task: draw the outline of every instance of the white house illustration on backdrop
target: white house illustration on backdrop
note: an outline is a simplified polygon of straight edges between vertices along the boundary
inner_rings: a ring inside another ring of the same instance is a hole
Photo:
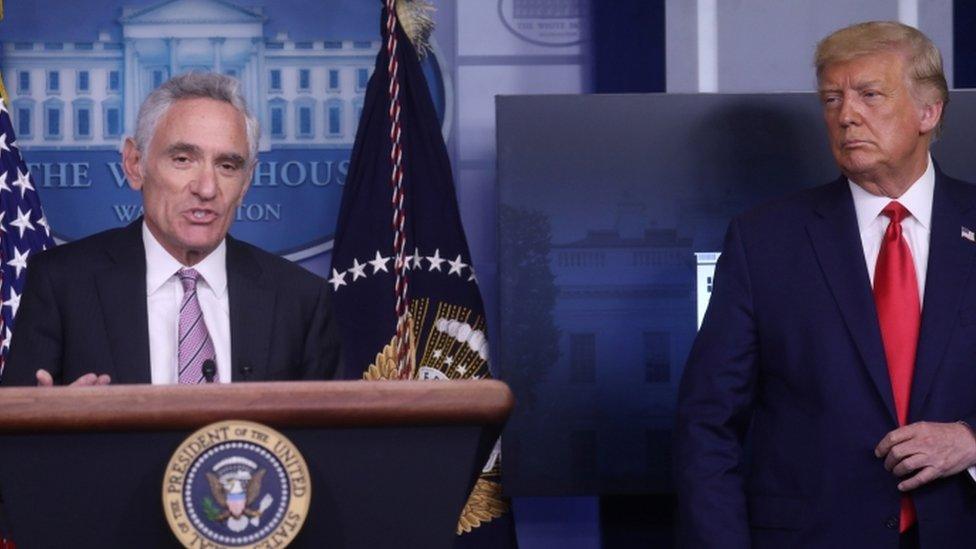
[[[150,91],[174,74],[194,70],[222,72],[240,79],[249,105],[261,121],[261,150],[293,148],[351,148],[366,89],[380,41],[331,40],[295,41],[282,32],[273,39],[265,39],[263,8],[241,6],[225,0],[174,0],[147,7],[123,9],[120,19],[123,42],[114,41],[109,32],[102,31],[89,42],[3,42],[4,77],[10,94],[18,140],[24,148],[37,150],[66,149],[78,150],[117,149],[121,136],[132,133],[138,106]]]

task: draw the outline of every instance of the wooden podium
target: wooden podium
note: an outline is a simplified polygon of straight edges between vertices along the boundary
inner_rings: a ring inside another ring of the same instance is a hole
[[[308,518],[291,546],[320,548],[453,547],[457,517],[514,404],[512,393],[501,381],[483,381],[293,382],[187,386],[121,386],[0,389],[0,481],[10,532],[19,549],[58,547],[178,547],[161,508],[164,471],[175,450],[195,430],[220,420],[248,420],[276,429],[293,442],[307,462],[312,489]]]

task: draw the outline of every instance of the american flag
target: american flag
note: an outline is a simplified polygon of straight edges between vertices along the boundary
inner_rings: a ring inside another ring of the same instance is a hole
[[[42,211],[41,204],[28,168],[17,146],[11,116],[0,95],[0,301],[0,333],[2,337],[0,344],[0,377],[2,374],[14,328],[14,323],[25,281],[27,264],[31,256],[55,245],[48,222]]]

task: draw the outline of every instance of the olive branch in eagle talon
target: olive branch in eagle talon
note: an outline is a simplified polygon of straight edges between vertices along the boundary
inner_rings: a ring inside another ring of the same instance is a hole
[[[509,509],[509,505],[502,495],[502,487],[500,483],[488,480],[484,478],[479,478],[474,487],[463,509],[457,525],[456,535],[468,533],[486,523],[505,514]]]
[[[205,497],[203,500],[203,510],[208,520],[215,521],[220,521],[221,510],[214,502],[210,497]]]
[[[376,356],[374,363],[369,365],[362,378],[368,381],[395,380],[403,378],[397,366],[395,335],[393,339]],[[408,342],[407,369],[411,379],[416,377],[415,359],[417,346],[414,334],[414,325],[413,314],[407,313],[407,326]]]

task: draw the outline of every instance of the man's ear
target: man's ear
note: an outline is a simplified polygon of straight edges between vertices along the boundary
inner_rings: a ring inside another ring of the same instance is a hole
[[[920,126],[919,130],[921,134],[926,134],[932,132],[938,125],[941,119],[944,105],[943,101],[935,101],[935,102],[921,105],[920,114]]]
[[[142,155],[139,151],[133,138],[130,137],[125,140],[122,153],[123,158],[122,166],[130,187],[137,191],[141,190],[144,182],[144,178],[142,162]]]

